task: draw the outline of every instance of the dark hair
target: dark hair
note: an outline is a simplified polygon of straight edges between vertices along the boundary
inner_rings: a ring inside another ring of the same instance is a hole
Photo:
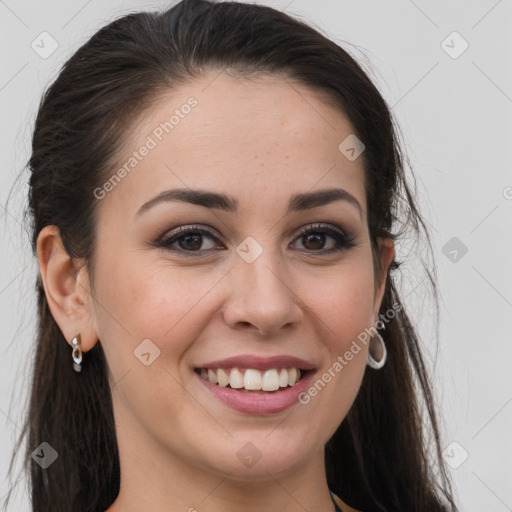
[[[93,191],[105,181],[136,117],[149,108],[160,94],[214,69],[239,75],[278,74],[321,93],[330,104],[348,117],[358,138],[366,145],[363,156],[368,212],[368,225],[377,272],[379,237],[399,238],[405,231],[392,231],[401,224],[419,236],[423,231],[431,251],[429,233],[421,217],[405,172],[405,158],[398,142],[397,129],[385,101],[363,69],[345,50],[306,24],[272,8],[260,5],[200,0],[184,0],[165,12],[128,14],[102,28],[68,60],[42,98],[34,128],[30,164],[29,214],[32,222],[32,248],[35,254],[37,237],[44,226],[57,225],[68,256],[85,261],[93,281],[97,203]],[[353,508],[369,511],[456,511],[449,478],[441,455],[441,441],[434,398],[415,329],[400,299],[394,275],[400,264],[394,259],[388,271],[381,313],[401,305],[382,333],[389,351],[386,365],[380,371],[367,370],[354,404],[325,448],[328,486]],[[100,343],[84,355],[83,371],[76,375],[70,363],[70,347],[51,314],[39,274],[37,280],[38,304],[38,328],[29,409],[17,447],[27,437],[25,469],[29,474],[33,511],[104,511],[117,498],[120,480],[119,459],[106,360]],[[59,454],[57,461],[45,470],[32,460],[30,453],[43,442],[48,442]],[[435,271],[425,268],[436,300]],[[422,428],[428,427],[429,440]]]

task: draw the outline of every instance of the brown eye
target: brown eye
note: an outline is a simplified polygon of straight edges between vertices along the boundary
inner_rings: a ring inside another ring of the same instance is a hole
[[[200,249],[202,245],[202,235],[187,235],[178,239],[179,247],[186,250],[190,250],[194,251]]]
[[[303,244],[309,249],[317,250],[322,249],[326,238],[325,234],[321,233],[310,233],[302,236]]]
[[[156,245],[167,249],[184,253],[199,253],[212,250],[219,247],[219,244],[214,243],[212,247],[203,247],[206,238],[213,242],[219,239],[208,230],[198,227],[191,226],[189,227],[182,227],[178,228],[159,240]]]
[[[333,226],[320,224],[316,224],[306,228],[300,232],[296,240],[300,239],[306,251],[311,252],[330,253],[347,249],[355,245],[343,231]],[[331,247],[326,249],[325,246],[329,238],[335,241],[330,243]]]

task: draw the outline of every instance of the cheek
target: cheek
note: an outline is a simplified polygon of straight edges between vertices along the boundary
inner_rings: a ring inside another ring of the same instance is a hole
[[[301,296],[307,304],[325,332],[326,340],[330,340],[331,347],[341,350],[361,333],[366,328],[371,326],[374,302],[374,290],[373,275],[370,263],[362,261],[358,262],[351,261],[318,278],[304,280]]]
[[[177,269],[165,264],[150,267],[145,261],[123,257],[121,263],[114,265],[108,264],[98,269],[96,278],[98,283],[97,290],[99,307],[97,311],[99,337],[105,339],[106,349],[114,355],[113,361],[124,361],[124,368],[133,364],[134,353],[143,341],[149,339],[160,351],[159,360],[167,359],[166,364],[172,365],[177,363],[190,344],[204,328],[202,321],[208,322],[208,316],[205,312],[205,306],[208,302],[208,294],[214,287],[219,278],[218,274],[203,272],[195,272],[191,269]],[[119,366],[119,372],[124,369]]]
[[[359,254],[338,268],[331,274],[321,279],[311,280],[304,284],[303,296],[308,298],[308,305],[311,310],[311,317],[322,340],[323,346],[327,353],[327,365],[315,378],[323,381],[316,386],[317,391],[313,390],[314,395],[325,387],[329,390],[320,392],[326,401],[334,401],[337,405],[331,410],[338,422],[347,413],[359,389],[366,366],[366,344],[361,341],[366,335],[366,330],[372,327],[374,299],[374,284],[371,258],[364,258]]]
[[[140,258],[129,259],[124,256],[117,265],[112,263],[113,258],[100,260],[107,263],[97,268],[98,324],[99,337],[130,355],[144,339],[151,339],[169,359],[179,359],[193,340],[198,338],[212,320],[219,298],[215,288],[224,273],[201,270],[197,268],[177,268],[165,263],[150,266]],[[300,269],[291,274],[291,286],[298,300],[303,303],[305,318],[310,314],[310,321],[321,334],[328,351],[340,353],[370,324],[373,310],[373,276],[370,256],[359,251],[346,259],[343,264],[328,269]],[[132,349],[127,351],[127,344]]]

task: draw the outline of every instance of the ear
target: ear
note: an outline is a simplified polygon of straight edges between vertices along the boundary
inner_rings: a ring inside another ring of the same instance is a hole
[[[93,315],[93,302],[90,290],[89,276],[85,265],[78,267],[79,261],[71,259],[63,246],[59,230],[56,226],[45,226],[40,232],[37,242],[37,255],[39,268],[45,292],[51,313],[71,347],[71,341],[79,332],[81,336],[81,345],[83,353],[89,350],[98,342],[97,333],[92,321]]]
[[[395,252],[394,249],[394,242],[392,238],[388,237],[382,237],[377,239],[379,244],[378,251],[378,256],[380,259],[380,264],[381,270],[380,275],[376,275],[375,283],[374,306],[375,322],[378,320],[380,307],[382,302],[386,286],[386,280],[389,267],[394,257]]]

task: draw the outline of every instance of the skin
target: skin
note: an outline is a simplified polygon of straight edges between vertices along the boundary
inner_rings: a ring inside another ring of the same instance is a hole
[[[367,327],[376,324],[386,278],[375,275],[367,223],[362,158],[350,162],[337,147],[353,130],[349,121],[312,90],[277,76],[246,80],[214,72],[165,94],[135,125],[116,165],[121,166],[160,124],[193,95],[199,104],[117,185],[98,204],[98,239],[94,283],[83,262],[69,260],[54,226],[44,227],[38,239],[38,261],[51,311],[68,341],[80,331],[86,367],[88,351],[101,339],[109,367],[122,474],[120,494],[108,512],[155,511],[319,511],[333,510],[325,477],[323,447],[349,411],[366,370],[367,345],[306,406],[298,403],[278,414],[246,415],[221,403],[202,385],[193,369],[209,361],[238,354],[293,355],[313,362],[320,377]],[[181,202],[160,203],[137,217],[140,206],[163,191],[179,187],[198,188],[229,194],[239,201],[238,215]],[[344,188],[360,202],[362,212],[347,201],[338,201],[306,211],[284,215],[290,194],[334,187]],[[155,247],[151,243],[174,228],[193,224],[212,230],[216,239],[207,237],[191,257],[182,254],[194,244],[172,243],[175,250]],[[355,246],[328,255],[320,252],[338,245],[328,232],[323,243],[297,235],[300,229],[318,221],[336,226],[352,235]],[[247,263],[234,250],[249,235],[264,248],[255,262]],[[147,367],[133,355],[143,339],[151,339],[161,354]],[[248,441],[256,447],[262,458],[250,468],[243,465],[236,454]],[[386,271],[393,257],[393,242],[386,238],[379,248],[383,267]],[[355,510],[340,501],[344,512]]]

